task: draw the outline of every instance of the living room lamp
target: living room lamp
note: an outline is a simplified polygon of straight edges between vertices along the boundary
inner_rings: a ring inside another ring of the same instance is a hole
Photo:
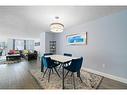
[[[50,24],[50,31],[53,32],[58,33],[63,32],[64,26],[61,22],[60,24],[60,20],[59,17],[55,17],[55,21],[54,22]]]

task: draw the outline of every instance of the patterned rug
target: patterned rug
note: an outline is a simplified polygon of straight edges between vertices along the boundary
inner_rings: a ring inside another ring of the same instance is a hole
[[[43,74],[43,73],[40,72],[40,69],[32,69],[34,70],[30,70],[30,72],[32,75],[37,81],[42,88],[43,89],[62,89],[62,79],[60,79],[56,73],[57,72],[52,73],[50,77],[50,81],[48,83],[48,71],[46,74],[44,78],[42,78]],[[81,71],[81,77],[83,81],[83,82],[82,84],[80,80],[78,77],[77,78],[75,73],[75,81],[76,89],[97,89],[99,86],[103,78],[103,77],[89,72],[82,70]],[[71,75],[71,73],[69,73],[67,77],[65,79],[65,89],[73,89],[73,83]],[[61,71],[59,71],[59,74],[62,75]]]
[[[1,56],[0,59],[0,64],[9,64],[18,63],[22,61],[20,60],[15,60],[11,61],[13,60],[8,61],[6,60],[6,56]]]

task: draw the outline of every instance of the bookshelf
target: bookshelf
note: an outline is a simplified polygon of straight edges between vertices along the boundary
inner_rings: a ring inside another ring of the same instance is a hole
[[[56,41],[50,41],[49,43],[50,53],[56,54]]]

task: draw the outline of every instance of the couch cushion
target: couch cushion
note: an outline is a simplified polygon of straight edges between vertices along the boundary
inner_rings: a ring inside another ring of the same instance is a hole
[[[23,54],[28,54],[29,52],[29,50],[23,50]]]
[[[17,54],[20,54],[19,50],[15,50],[16,55]]]

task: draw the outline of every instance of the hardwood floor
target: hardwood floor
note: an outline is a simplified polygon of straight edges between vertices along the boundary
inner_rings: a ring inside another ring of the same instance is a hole
[[[99,87],[98,89],[127,89],[127,84],[126,84],[116,81],[113,80],[108,78],[104,78],[102,81],[102,82]]]
[[[28,71],[30,67],[32,67],[27,61],[23,61],[23,62],[11,64],[4,64],[0,65],[0,89],[37,89],[41,88],[39,86],[35,80]]]
[[[36,68],[40,67],[40,62],[36,61],[38,62],[34,61],[28,62],[24,60],[23,61],[19,63],[9,64],[4,64],[0,65],[0,89],[40,89],[40,87],[36,81],[31,75],[29,72],[29,69]],[[127,89],[127,84],[126,84],[116,81],[106,78],[105,77],[102,81],[102,82],[98,88],[99,89]]]

